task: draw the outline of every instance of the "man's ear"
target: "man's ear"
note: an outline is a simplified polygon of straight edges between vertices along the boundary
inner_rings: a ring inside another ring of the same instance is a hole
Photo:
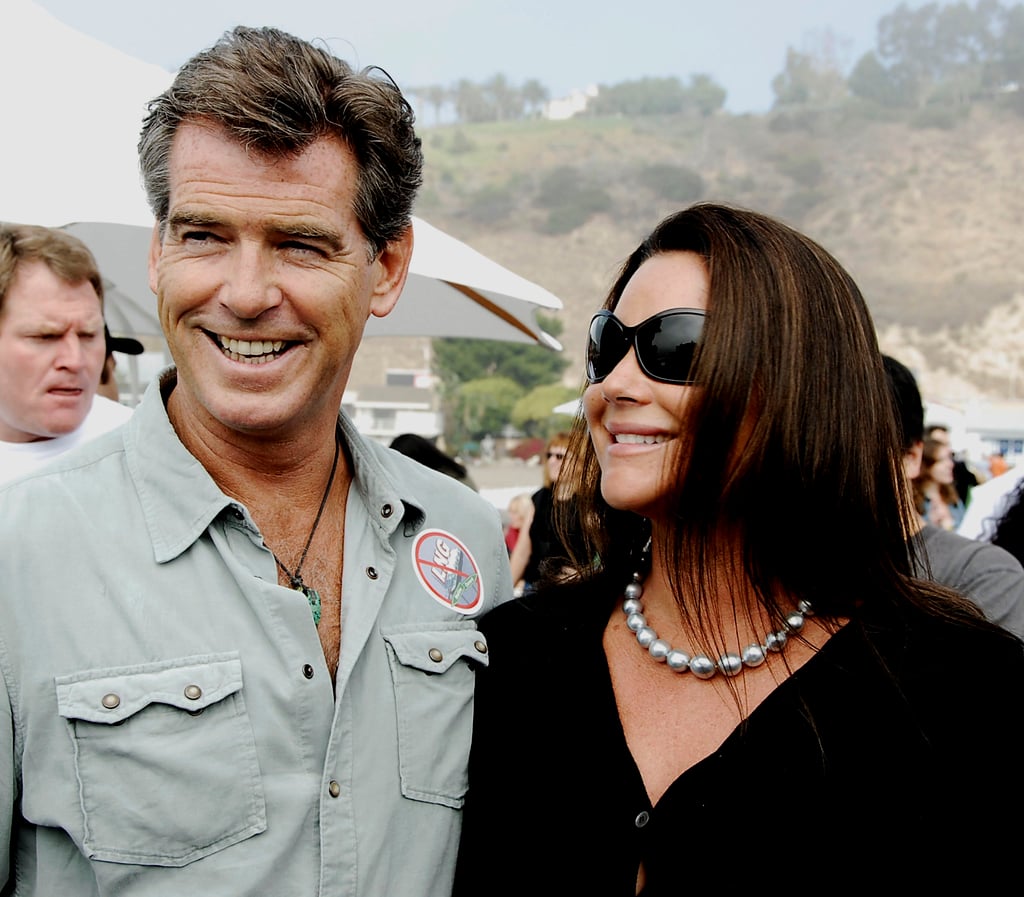
[[[159,223],[155,223],[152,231],[149,249],[148,260],[148,278],[151,291],[155,294],[157,293],[157,266],[162,250],[161,232]]]
[[[923,454],[923,441],[918,440],[905,453],[903,459],[904,470],[909,481],[919,476],[921,469]]]
[[[383,317],[392,311],[405,285],[412,254],[414,241],[412,228],[410,224],[399,237],[384,246],[374,263],[374,273],[375,279],[370,307],[370,314],[377,317]]]

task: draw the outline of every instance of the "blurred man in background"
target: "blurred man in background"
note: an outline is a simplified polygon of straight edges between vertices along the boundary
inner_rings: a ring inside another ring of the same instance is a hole
[[[0,225],[0,483],[14,478],[124,422],[131,410],[97,395],[106,353],[104,334],[102,280],[92,254],[79,239],[63,231],[35,225]]]
[[[106,347],[106,356],[101,373],[98,394],[116,402],[120,399],[119,389],[116,378],[116,363],[115,353],[130,355],[141,355],[144,351],[144,347],[140,341],[130,337],[115,337],[110,334],[109,328],[105,326],[104,331]]]

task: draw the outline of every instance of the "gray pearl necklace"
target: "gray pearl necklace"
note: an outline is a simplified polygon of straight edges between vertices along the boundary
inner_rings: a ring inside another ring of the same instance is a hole
[[[639,645],[646,650],[655,661],[664,663],[675,672],[683,673],[689,671],[698,678],[706,680],[712,678],[719,672],[728,677],[736,676],[747,668],[754,668],[764,664],[769,652],[781,653],[787,644],[790,633],[799,633],[803,628],[806,616],[813,615],[809,601],[801,601],[797,609],[786,616],[785,625],[782,629],[766,633],[763,644],[753,643],[743,648],[740,654],[728,652],[722,655],[715,661],[702,652],[692,656],[681,650],[674,648],[651,628],[644,617],[641,599],[644,592],[640,573],[634,573],[631,582],[626,586],[623,610],[626,616],[626,625],[634,634]]]

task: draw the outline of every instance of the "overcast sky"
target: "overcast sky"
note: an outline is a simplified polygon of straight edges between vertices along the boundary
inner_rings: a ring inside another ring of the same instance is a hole
[[[828,31],[835,37],[839,60],[848,68],[875,44],[879,19],[899,7],[898,0],[632,0],[619,3],[600,3],[590,0],[392,0],[358,3],[327,0],[35,0],[65,23],[139,58],[172,70],[235,24],[275,25],[304,38],[325,38],[335,53],[358,65],[380,65],[404,88],[437,84],[447,87],[464,78],[479,83],[500,72],[516,85],[535,77],[556,97],[592,84],[611,84],[643,77],[677,76],[685,81],[694,73],[708,73],[727,90],[726,108],[733,112],[764,112],[772,105],[771,79],[783,69],[787,46],[804,51],[819,45]],[[923,5],[917,0],[905,4],[913,9]]]

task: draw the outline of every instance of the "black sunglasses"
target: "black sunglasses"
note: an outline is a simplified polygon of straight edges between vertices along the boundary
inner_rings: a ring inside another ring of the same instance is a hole
[[[692,384],[691,369],[693,359],[703,328],[705,312],[699,309],[677,308],[657,313],[634,327],[625,326],[610,310],[601,310],[592,319],[589,330],[586,360],[586,374],[591,385],[603,381],[633,347],[640,368],[647,377],[657,381],[681,385]]]

